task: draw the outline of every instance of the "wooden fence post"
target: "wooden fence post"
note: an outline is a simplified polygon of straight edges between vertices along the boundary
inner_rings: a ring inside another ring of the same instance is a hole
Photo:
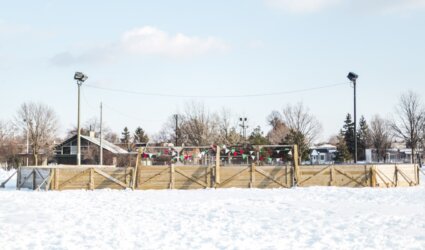
[[[396,163],[395,168],[394,179],[395,187],[399,186],[398,185],[398,175],[399,173],[398,168]]]
[[[54,186],[55,190],[59,190],[59,169],[55,169],[55,173]]]
[[[94,190],[94,169],[92,168],[90,168],[90,172],[89,177],[90,178],[89,187],[90,190]]]
[[[174,189],[175,179],[175,168],[174,164],[170,164],[170,180],[169,189]]]
[[[217,188],[220,183],[220,146],[217,145],[216,150],[216,156],[215,173],[215,187]]]
[[[141,157],[143,152],[143,148],[140,147],[137,154],[135,168],[133,169],[132,176],[132,180],[131,187],[133,191],[136,187],[137,188],[138,179],[139,179],[138,173],[139,169],[139,165],[141,164]]]
[[[253,163],[251,164],[250,175],[251,179],[250,180],[250,188],[254,188],[255,186],[255,177],[256,167],[255,163]]]
[[[370,177],[371,175],[371,185],[372,187],[376,187],[376,171],[375,166],[372,166],[370,170],[371,172]]]
[[[330,179],[329,186],[333,186],[334,185],[335,173],[334,166],[331,166],[330,169]]]
[[[20,190],[20,186],[21,182],[20,184],[21,180],[21,168],[19,165],[17,175],[17,190]]]
[[[415,179],[416,185],[420,185],[420,178],[419,173],[420,171],[419,166],[420,162],[418,165],[414,165],[415,167]]]
[[[209,166],[207,166],[206,182],[208,188],[211,188],[212,186],[212,181],[211,183],[212,175],[212,168]]]
[[[32,171],[33,173],[32,178],[32,182],[33,190],[36,190],[36,172],[34,167]]]
[[[293,162],[294,168],[293,166],[294,172],[294,177],[293,175],[294,181],[294,186],[296,186],[300,181],[299,164],[298,147],[298,145],[293,145],[293,153],[292,151],[293,158]]]

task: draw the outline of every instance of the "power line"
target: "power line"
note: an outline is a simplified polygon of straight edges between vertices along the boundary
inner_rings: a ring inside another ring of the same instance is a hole
[[[103,102],[102,103],[104,108],[105,108],[119,115],[132,119],[136,121],[143,122],[161,122],[161,120],[147,120],[138,118],[134,116],[129,115]],[[89,108],[93,110],[94,111],[98,111],[98,108],[95,107],[89,103],[83,91],[82,94],[82,98]]]
[[[83,85],[90,88],[97,89],[114,92],[118,92],[128,94],[138,95],[151,96],[163,97],[186,98],[243,98],[254,97],[273,96],[290,94],[310,91],[334,87],[348,84],[345,82],[341,83],[334,84],[324,85],[316,87],[307,88],[295,90],[277,92],[265,93],[255,94],[233,95],[201,95],[197,96],[193,95],[179,95],[175,94],[157,93],[143,92],[130,90],[111,88],[103,87],[87,84]]]

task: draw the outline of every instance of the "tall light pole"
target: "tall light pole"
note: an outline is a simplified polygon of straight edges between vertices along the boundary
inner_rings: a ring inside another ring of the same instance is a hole
[[[356,109],[356,81],[358,77],[358,75],[352,72],[349,72],[348,76],[347,74],[347,78],[353,83],[354,91],[354,163],[357,163],[357,154],[358,156],[357,147],[357,128]]]
[[[82,84],[86,79],[87,81],[88,76],[80,72],[76,72],[74,76],[74,78],[77,82],[78,88],[78,106],[77,129],[77,165],[81,165],[81,140],[80,121],[80,88]]]
[[[247,118],[245,117],[240,117],[239,119],[241,120],[239,121],[243,123],[238,126],[242,127],[243,132],[243,136],[245,142],[246,140],[246,129],[249,127],[244,123],[247,122]]]

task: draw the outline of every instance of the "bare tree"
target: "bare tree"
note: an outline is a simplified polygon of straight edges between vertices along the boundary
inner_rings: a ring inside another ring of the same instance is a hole
[[[17,130],[13,124],[9,122],[0,121],[0,165],[5,164],[7,168],[14,167],[18,167],[20,160],[18,157],[19,149],[19,145],[22,145],[22,138],[16,136]]]
[[[373,146],[377,153],[378,161],[379,161],[383,160],[385,163],[386,159],[386,150],[391,147],[391,129],[389,121],[386,120],[382,118],[378,115],[376,115],[371,119],[370,124],[370,138],[372,146]]]
[[[283,121],[282,116],[278,111],[272,111],[272,113],[267,117],[267,121],[268,123],[272,128],[267,134],[267,138],[271,144],[278,144],[282,142],[288,134],[289,133],[289,129]]]
[[[322,127],[319,121],[311,114],[309,112],[308,108],[304,107],[303,103],[299,103],[293,106],[289,104],[283,109],[282,116],[284,124],[291,130],[301,133],[305,138],[307,145],[311,146],[313,142],[318,136],[322,132]]]
[[[398,106],[396,108],[396,118],[392,121],[391,126],[394,132],[394,136],[401,138],[406,142],[406,146],[412,148],[411,163],[415,162],[415,155],[417,147],[419,146],[423,137],[423,133],[425,125],[425,109],[418,95],[412,91],[408,91],[406,94],[401,95]]]
[[[218,139],[216,143],[228,145],[231,145],[236,144],[242,141],[242,137],[240,133],[237,132],[237,121],[232,115],[231,111],[228,109],[223,108],[220,113],[219,118],[218,124],[219,128],[218,135]]]
[[[38,162],[38,157],[40,153],[48,154],[50,153],[56,137],[58,126],[58,120],[56,114],[53,109],[46,105],[41,103],[35,103],[31,102],[29,103],[23,103],[19,109],[17,116],[15,120],[17,125],[21,128],[24,134],[28,130],[30,145],[32,153],[34,158],[34,162],[37,166]]]
[[[217,114],[209,112],[202,103],[197,103],[193,102],[186,105],[185,113],[182,115],[182,121],[180,129],[181,135],[185,143],[196,146],[202,145],[206,145],[214,143],[218,138],[218,121],[219,119]]]

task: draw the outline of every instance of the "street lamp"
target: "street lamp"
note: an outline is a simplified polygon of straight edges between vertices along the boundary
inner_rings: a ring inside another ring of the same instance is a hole
[[[83,82],[87,80],[88,78],[88,76],[80,72],[76,72],[74,76],[74,78],[77,82],[78,88],[78,109],[77,128],[77,165],[81,165],[81,142],[80,135],[81,137],[80,124],[80,88]]]
[[[348,76],[347,74],[347,78],[353,83],[354,91],[354,151],[355,149],[354,156],[354,163],[357,163],[357,129],[356,110],[356,81],[358,77],[358,75],[352,72],[349,72]]]

